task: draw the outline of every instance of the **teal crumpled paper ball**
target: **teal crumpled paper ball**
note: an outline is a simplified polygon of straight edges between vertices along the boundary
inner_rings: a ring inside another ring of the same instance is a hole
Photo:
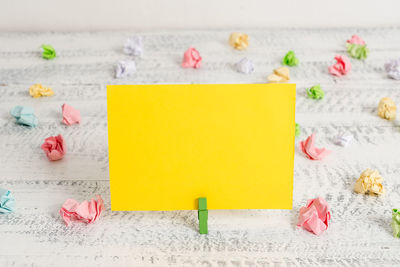
[[[9,213],[13,211],[14,209],[14,202],[15,202],[14,198],[9,190],[1,188],[0,189],[0,213]]]
[[[15,106],[10,112],[12,116],[16,119],[16,121],[18,124],[32,127],[36,127],[38,123],[38,119],[37,118],[34,114],[34,112],[32,108],[23,106]]]

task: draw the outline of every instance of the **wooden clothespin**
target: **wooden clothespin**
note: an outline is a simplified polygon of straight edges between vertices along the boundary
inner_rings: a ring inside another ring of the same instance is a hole
[[[200,234],[208,234],[208,216],[207,203],[207,199],[204,197],[198,199],[198,212],[199,226],[199,230]]]

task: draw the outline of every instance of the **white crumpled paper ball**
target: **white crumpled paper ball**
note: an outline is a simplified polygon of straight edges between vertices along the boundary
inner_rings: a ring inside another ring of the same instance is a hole
[[[234,65],[236,66],[236,70],[241,73],[248,74],[254,72],[254,66],[253,62],[249,59],[248,58],[244,58]]]
[[[141,36],[133,36],[129,38],[128,38],[125,43],[124,46],[124,51],[127,55],[140,57],[141,56],[143,51],[142,38]]]
[[[120,60],[122,61],[118,61],[116,68],[116,78],[123,78],[127,77],[136,72],[136,65],[134,61],[130,60]]]

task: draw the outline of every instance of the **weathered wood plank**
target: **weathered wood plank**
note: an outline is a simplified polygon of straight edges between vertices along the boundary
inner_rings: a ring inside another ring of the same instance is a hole
[[[12,190],[17,199],[16,213],[0,216],[0,266],[31,265],[37,266],[74,264],[78,266],[109,265],[255,266],[394,266],[400,264],[398,254],[400,243],[391,236],[390,211],[400,203],[399,183],[400,167],[400,122],[388,122],[376,116],[377,103],[381,97],[389,96],[400,104],[400,83],[385,77],[383,64],[388,58],[400,57],[400,28],[374,28],[370,29],[329,29],[312,30],[298,29],[249,31],[252,44],[247,52],[234,51],[227,44],[228,31],[166,32],[143,32],[145,51],[142,59],[138,60],[138,73],[132,77],[122,80],[115,80],[113,70],[116,60],[127,58],[122,52],[122,43],[130,32],[66,33],[0,33],[0,186]],[[293,210],[262,210],[210,211],[210,235],[204,236],[198,235],[196,213],[192,211],[158,212],[111,212],[110,207],[108,165],[106,97],[106,84],[193,83],[262,83],[273,68],[280,65],[281,58],[288,49],[294,49],[302,62],[298,68],[291,68],[292,79],[297,85],[296,121],[301,124],[303,132],[297,142],[313,132],[317,133],[317,144],[335,150],[326,160],[318,162],[308,161],[297,148],[295,155],[294,190]],[[87,226],[78,224],[66,229],[57,211],[65,199],[71,197],[82,200],[91,198],[100,193],[105,200],[106,210],[98,222]],[[331,229],[318,238],[295,227],[299,208],[311,197],[324,196],[332,206],[333,219]],[[333,63],[333,55],[345,52],[344,43],[355,32],[365,39],[372,53],[364,63],[352,59],[353,69],[348,77],[336,78],[327,74],[327,66]],[[377,168],[385,176],[386,196],[378,198],[358,195],[351,191],[355,180],[366,167]],[[62,133],[67,140],[68,152],[66,158],[59,162],[48,162],[40,148],[43,138]],[[33,106],[41,122],[36,129],[29,129],[15,124],[8,112],[16,104]],[[204,66],[198,70],[184,70],[179,66],[183,51],[192,45],[199,49],[204,59]],[[82,124],[70,127],[61,124],[61,105],[66,102],[82,112]],[[32,99],[28,93],[29,85],[39,82],[49,86],[57,93],[52,98]],[[245,56],[255,60],[256,72],[247,76],[235,72],[232,65]],[[39,47],[42,43],[50,43],[56,47],[59,56],[53,62],[40,59]],[[307,87],[320,83],[327,95],[321,102],[307,99],[304,92]],[[343,130],[354,134],[354,140],[348,148],[336,147],[331,139]]]

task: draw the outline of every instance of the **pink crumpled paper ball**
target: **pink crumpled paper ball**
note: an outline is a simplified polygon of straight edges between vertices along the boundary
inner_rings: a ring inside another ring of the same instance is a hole
[[[76,123],[80,123],[81,118],[80,113],[80,111],[67,104],[63,104],[62,107],[62,112],[63,118],[62,122],[67,125],[69,126]]]
[[[66,152],[66,145],[64,140],[61,134],[57,135],[59,136],[53,136],[46,138],[44,142],[41,147],[46,154],[47,158],[52,161],[54,161],[59,160],[63,158]]]
[[[184,55],[182,63],[182,67],[185,68],[200,68],[201,66],[202,58],[200,55],[200,54],[196,49],[191,47],[184,53]]]
[[[347,40],[347,44],[348,43],[352,44],[365,45],[365,41],[361,39],[358,35],[354,35],[350,38],[352,39]]]
[[[342,55],[338,55],[336,56],[335,57],[336,63],[329,67],[328,69],[331,74],[336,76],[340,76],[345,75],[349,73],[351,69],[351,63],[349,59],[346,56]]]
[[[308,158],[312,160],[320,160],[331,153],[331,151],[326,149],[327,148],[319,148],[315,147],[314,142],[315,144],[315,133],[311,134],[306,140],[300,142],[300,149],[301,149],[303,153],[305,153]]]
[[[297,226],[302,227],[306,230],[315,234],[315,235],[319,235],[323,232],[327,230],[331,217],[330,208],[326,200],[320,197],[314,199],[308,200],[306,207],[302,207],[300,210],[299,215]]]
[[[95,222],[99,217],[104,209],[104,202],[100,195],[97,195],[97,200],[93,199],[89,201],[84,201],[80,203],[73,199],[67,199],[62,206],[59,212],[65,223],[68,227],[72,221],[81,221],[87,224]]]

